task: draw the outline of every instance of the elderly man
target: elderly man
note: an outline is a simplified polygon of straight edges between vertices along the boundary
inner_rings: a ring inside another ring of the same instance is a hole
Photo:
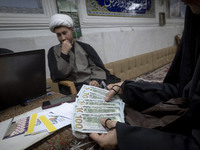
[[[88,84],[94,86],[99,86],[103,79],[107,84],[116,82],[120,81],[120,79],[110,74],[108,70],[106,70],[104,66],[102,61],[96,52],[91,46],[87,44],[73,39],[73,31],[74,33],[73,25],[73,21],[71,17],[67,15],[63,14],[56,14],[51,17],[49,26],[51,31],[56,34],[58,39],[60,43],[50,48],[48,55],[48,62],[51,75],[51,79],[56,82],[63,80],[67,80],[74,81],[77,90],[79,90],[83,84]],[[61,93],[66,94],[70,94],[68,88],[59,84],[59,89]]]

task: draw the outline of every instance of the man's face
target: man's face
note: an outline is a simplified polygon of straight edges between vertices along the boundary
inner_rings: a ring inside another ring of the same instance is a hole
[[[70,28],[62,26],[60,27],[54,29],[56,30],[54,30],[56,34],[58,39],[60,42],[61,43],[66,40],[67,40],[71,43],[73,43],[73,30],[74,32],[73,28]]]

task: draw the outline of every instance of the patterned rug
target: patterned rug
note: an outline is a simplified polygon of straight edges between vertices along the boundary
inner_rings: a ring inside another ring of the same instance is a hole
[[[52,134],[40,141],[32,145],[25,150],[103,150],[99,146],[86,135],[82,136],[76,134],[72,132],[71,126],[67,126],[58,130]],[[0,111],[0,122],[19,115],[24,113],[41,106],[43,101],[52,100],[50,99],[60,98],[66,96],[59,93],[51,92],[50,94],[44,97],[41,97],[32,101],[25,106],[18,105],[13,107],[11,107],[2,111]],[[75,98],[74,94],[70,97]]]
[[[86,135],[83,136],[75,134],[72,130],[70,126],[68,126],[58,130],[49,136],[29,147],[27,150],[104,150],[101,148],[93,141]],[[63,97],[63,95],[58,93],[50,93],[52,94],[45,98],[41,97],[40,99],[30,102],[27,106],[20,106],[20,105],[12,107],[3,111],[0,111],[0,122],[31,110],[32,109],[36,108],[42,105],[42,102],[48,100],[60,97]],[[140,76],[135,80],[138,81],[159,82],[162,82],[170,67],[171,63],[160,68],[146,74]]]
[[[153,71],[142,75],[136,78],[135,81],[140,81],[155,82],[163,82],[164,79],[171,65],[171,63],[170,63],[166,65],[164,65],[164,66]]]
[[[97,144],[88,137],[84,137],[83,139],[75,137],[72,131],[70,126],[66,127],[65,127],[55,132],[51,135],[35,144],[26,149],[27,150],[102,150],[104,149],[100,148],[98,144]]]

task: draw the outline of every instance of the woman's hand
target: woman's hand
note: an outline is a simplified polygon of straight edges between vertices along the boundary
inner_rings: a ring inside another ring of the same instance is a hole
[[[122,94],[123,92],[121,88],[121,86],[123,83],[123,81],[118,83],[112,84],[110,84],[107,86],[110,91],[106,94],[105,102],[106,101],[110,101],[112,97],[116,94]]]
[[[100,134],[96,133],[92,133],[89,135],[91,139],[92,139],[98,143],[101,147],[106,148],[113,148],[113,149],[117,148],[117,135],[115,127],[117,122],[115,121],[113,121],[109,119],[101,119],[101,123],[103,126],[109,128],[107,129],[112,129],[107,132],[109,133],[104,133]]]

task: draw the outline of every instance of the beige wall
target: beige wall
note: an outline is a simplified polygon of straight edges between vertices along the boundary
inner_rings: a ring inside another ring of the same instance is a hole
[[[171,46],[176,44],[174,38],[176,34],[182,33],[183,27],[183,19],[166,20],[166,25],[161,27],[158,20],[158,14],[160,11],[164,11],[165,7],[159,5],[158,1],[156,1],[156,18],[152,19],[114,18],[106,18],[110,20],[108,25],[105,23],[105,19],[101,17],[88,17],[85,8],[84,1],[80,0],[78,3],[80,18],[81,25],[82,29],[82,36],[79,40],[86,42],[93,46],[102,59],[104,63],[107,63],[118,60],[133,56]],[[16,52],[37,49],[45,49],[47,54],[50,47],[58,43],[56,36],[48,30],[48,25],[47,25],[41,29],[28,29],[20,30],[16,29],[8,30],[0,30],[0,47],[2,47],[14,50]],[[47,73],[47,77],[49,77],[49,70],[47,65],[46,69]],[[117,24],[116,19],[121,23]]]

